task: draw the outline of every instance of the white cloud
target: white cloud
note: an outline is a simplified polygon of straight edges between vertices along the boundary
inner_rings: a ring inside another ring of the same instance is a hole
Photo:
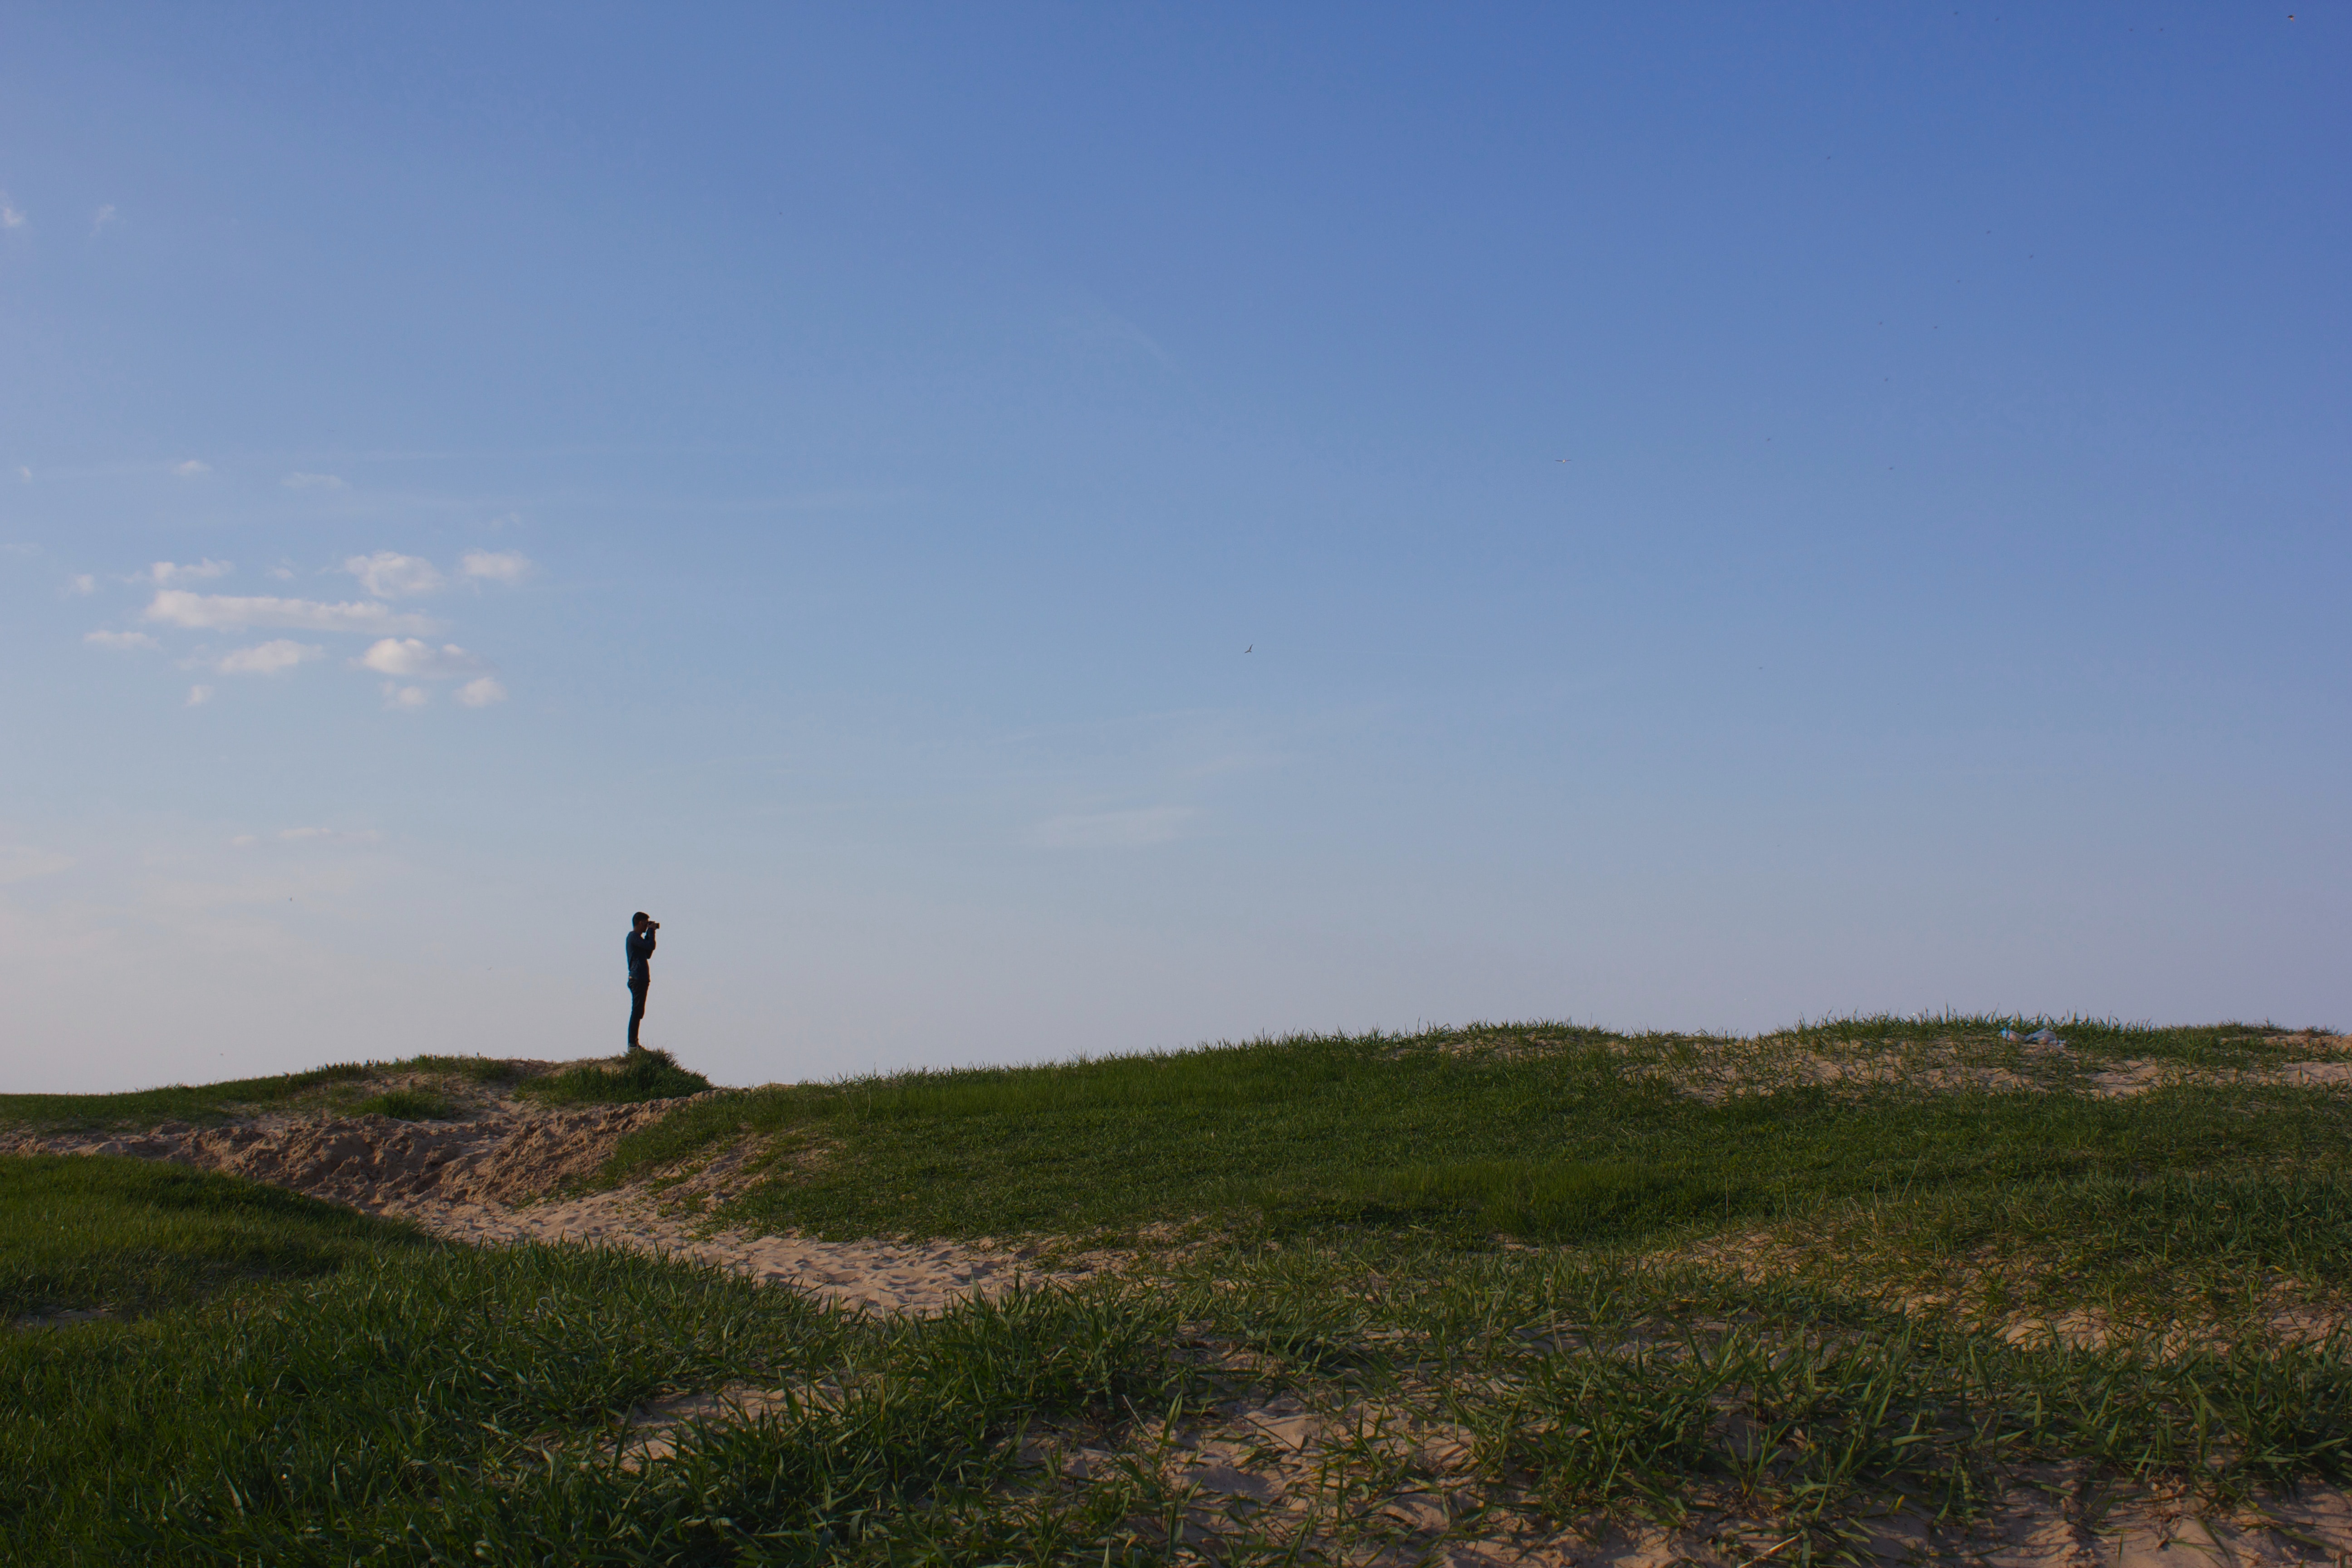
[[[445,585],[440,571],[425,559],[387,551],[370,556],[354,556],[346,561],[344,570],[358,578],[367,592],[379,598],[394,598],[435,592]]]
[[[327,474],[317,474],[297,471],[289,473],[280,480],[283,488],[293,489],[314,489],[334,490],[346,488],[345,481],[338,476]]]
[[[94,575],[85,574],[73,576],[68,581],[69,590],[76,594],[85,595],[94,593],[98,584]]]
[[[468,682],[456,691],[456,700],[462,705],[476,708],[486,707],[506,700],[509,692],[496,678],[485,675]]]
[[[234,651],[221,658],[215,667],[222,674],[277,674],[291,668],[305,661],[323,657],[324,647],[281,638]]]
[[[232,563],[206,559],[195,563],[183,564],[167,562],[156,562],[143,574],[136,575],[131,581],[149,581],[160,586],[167,586],[175,583],[215,579],[233,570]]]
[[[396,614],[380,603],[326,603],[271,596],[226,596],[168,589],[160,591],[142,615],[147,621],[194,629],[231,630],[251,627],[271,627],[331,632],[373,633],[432,631],[436,624],[425,616]]]
[[[522,580],[533,569],[533,563],[520,552],[487,552],[478,550],[467,552],[462,559],[462,570],[467,577],[512,584]]]
[[[4,192],[0,194],[0,228],[13,229],[23,226],[26,222],[26,213],[13,205]]]
[[[396,682],[385,681],[381,689],[386,709],[407,710],[419,709],[430,702],[430,695],[423,689],[415,686],[401,687]]]
[[[215,689],[209,686],[198,684],[192,687],[184,706],[194,707],[203,705],[210,701],[215,694]]]
[[[155,638],[144,633],[105,630],[94,630],[85,635],[85,642],[93,646],[121,650],[141,649],[155,649],[161,646]]]
[[[389,676],[438,679],[457,679],[480,673],[483,665],[477,657],[452,644],[436,648],[414,637],[403,639],[384,638],[373,645],[358,662],[365,668]]]
[[[281,581],[292,581],[297,574],[289,568],[281,565],[268,569],[268,575],[274,579]]]
[[[1162,843],[1172,839],[1185,822],[1198,814],[1193,807],[1160,806],[1133,810],[1058,816],[1033,826],[1025,838],[1032,847],[1052,848],[1130,847]]]
[[[257,836],[248,834],[233,837],[230,842],[233,847],[248,847],[258,842]]]
[[[111,204],[105,204],[97,208],[93,217],[91,232],[93,237],[101,232],[110,224],[119,221],[117,208]]]
[[[28,466],[20,465],[17,469],[17,473],[22,482],[30,483],[34,479],[33,472]]]
[[[200,477],[211,471],[210,466],[201,460],[190,458],[174,465],[172,471],[176,475],[185,478]]]
[[[72,857],[27,846],[0,846],[0,884],[12,883],[57,873],[71,867],[75,863]]]

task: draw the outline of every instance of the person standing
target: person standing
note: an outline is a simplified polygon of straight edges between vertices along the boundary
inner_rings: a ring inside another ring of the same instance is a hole
[[[628,976],[627,983],[633,999],[628,1028],[628,1049],[633,1052],[640,1048],[640,1026],[645,1015],[650,982],[650,959],[656,950],[659,922],[650,920],[645,911],[637,911],[633,915],[632,930],[625,939]]]

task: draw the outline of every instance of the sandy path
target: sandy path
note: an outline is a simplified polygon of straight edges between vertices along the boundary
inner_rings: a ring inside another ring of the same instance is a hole
[[[476,1245],[495,1246],[526,1241],[612,1246],[716,1264],[765,1283],[808,1290],[828,1300],[885,1311],[936,1312],[971,1295],[992,1296],[1023,1283],[1070,1283],[1091,1273],[1082,1262],[1045,1271],[1018,1254],[969,1248],[943,1241],[821,1241],[793,1235],[752,1237],[730,1231],[698,1237],[689,1220],[663,1217],[643,1194],[624,1190],[521,1207],[477,1203],[392,1202],[377,1211],[405,1217],[441,1236]]]

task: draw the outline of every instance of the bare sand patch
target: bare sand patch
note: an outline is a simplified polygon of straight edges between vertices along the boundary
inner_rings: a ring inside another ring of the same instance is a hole
[[[943,1241],[868,1240],[829,1242],[796,1235],[756,1236],[725,1230],[707,1231],[688,1217],[662,1215],[654,1199],[639,1189],[629,1188],[516,1207],[484,1202],[394,1201],[379,1211],[410,1219],[437,1235],[476,1245],[495,1246],[535,1241],[615,1247],[718,1265],[761,1282],[802,1289],[836,1303],[883,1311],[937,1312],[969,1296],[992,1296],[1024,1284],[1073,1283],[1094,1274],[1107,1260],[1055,1258],[1050,1268],[1039,1263],[1037,1249],[979,1249]]]

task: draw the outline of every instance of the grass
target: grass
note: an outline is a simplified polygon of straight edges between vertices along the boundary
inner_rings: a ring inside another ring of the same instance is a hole
[[[668,1051],[648,1048],[631,1052],[611,1067],[585,1064],[531,1080],[519,1091],[526,1097],[547,1104],[628,1103],[689,1096],[712,1088],[708,1078],[680,1067]]]
[[[1704,1104],[1661,1076],[1707,1042],[1532,1026],[1415,1036],[1298,1038],[1048,1067],[938,1073],[766,1089],[703,1100],[624,1141],[608,1173],[614,1180],[664,1167],[748,1135],[764,1141],[790,1178],[748,1187],[719,1212],[730,1221],[835,1236],[1092,1233],[1116,1241],[1174,1221],[1221,1233],[1338,1237],[1363,1227],[1415,1230],[1478,1245],[1497,1232],[1546,1242],[1629,1242],[1693,1224],[1763,1224],[1830,1202],[1920,1193],[2328,1159],[2352,1137],[2352,1103],[2336,1094],[2252,1083],[2106,1100],[2078,1093],[1920,1092],[1902,1082],[1835,1092],[1803,1085]],[[2253,1029],[2100,1031],[2069,1020],[2084,1049],[2251,1068],[2292,1053]],[[1814,1051],[1902,1035],[1958,1037],[1993,1064],[2032,1064],[1997,1034],[2007,1019],[1877,1020],[1813,1027],[1788,1042]]]
[[[51,1129],[100,1129],[175,1121],[203,1124],[226,1121],[237,1108],[272,1106],[336,1083],[368,1078],[374,1069],[361,1064],[342,1064],[296,1073],[193,1087],[179,1085],[104,1095],[0,1094],[0,1121]]]
[[[1280,1563],[1423,1553],[1507,1519],[1587,1533],[1648,1520],[1732,1562],[1853,1560],[1901,1518],[1924,1530],[1998,1521],[2058,1485],[2084,1521],[2120,1494],[2274,1510],[2285,1489],[2352,1484],[2352,1094],[2248,1079],[2311,1049],[2265,1027],[2151,1030],[2063,1020],[2077,1063],[2048,1060],[1998,1037],[2007,1018],[1843,1019],[1738,1044],[1542,1026],[1257,1042],[1203,1052],[773,1089],[704,1099],[623,1142],[611,1177],[671,1173],[751,1137],[765,1169],[738,1173],[722,1220],[837,1235],[1040,1236],[1144,1245],[1133,1271],[1076,1290],[1030,1289],[930,1320],[872,1319],[679,1262],[578,1248],[473,1249],[231,1179],[110,1158],[0,1160],[0,1288],[10,1313],[54,1324],[0,1336],[0,1556],[27,1563],[579,1562],[624,1563]],[[681,1433],[674,1458],[628,1463],[627,1420],[644,1402],[732,1387],[782,1391],[760,1419]],[[553,1100],[669,1098],[701,1080],[653,1056],[530,1085]],[[2209,1076],[2126,1100],[2083,1093],[2091,1068],[2158,1059]],[[1206,1458],[1286,1478],[1277,1507],[1190,1489]],[[1308,1452],[1251,1447],[1234,1413],[1277,1407],[1311,1420]],[[1808,1084],[1790,1065],[1887,1056],[1909,1064],[1893,1079]],[[1763,1089],[1710,1101],[1683,1091],[1741,1051]],[[1079,1474],[1040,1460],[1077,1448],[1106,1457]],[[1413,1523],[1396,1500],[1443,1496]],[[1982,1080],[1925,1078],[1958,1061]]]
[[[52,1131],[100,1130],[177,1121],[196,1125],[216,1124],[248,1110],[277,1107],[391,1072],[446,1074],[483,1085],[503,1085],[515,1079],[514,1064],[492,1058],[425,1055],[395,1061],[336,1064],[302,1072],[197,1086],[175,1085],[119,1093],[92,1095],[0,1094],[0,1121]]]
[[[204,1300],[236,1280],[305,1279],[331,1273],[373,1247],[413,1247],[419,1238],[404,1227],[369,1219],[347,1208],[232,1178],[139,1161],[37,1156],[0,1160],[0,1318],[99,1309],[129,1315]]]
[[[355,1102],[348,1108],[351,1115],[374,1114],[406,1121],[451,1120],[459,1113],[446,1097],[425,1089],[401,1089],[387,1091]]]
[[[422,1241],[400,1228],[350,1215],[333,1257],[299,1256],[283,1247],[275,1278],[225,1278],[200,1244],[180,1247],[179,1309],[137,1321],[22,1331],[0,1339],[0,1371],[11,1396],[0,1409],[0,1540],[24,1563],[453,1561],[605,1563],[812,1561],[970,1532],[956,1518],[1014,1464],[1004,1440],[1024,1421],[1050,1414],[1123,1418],[1177,1387],[1166,1310],[1051,1292],[968,1307],[935,1322],[877,1322],[709,1269],[605,1251],[531,1247],[488,1252]],[[0,1213],[11,1254],[33,1234],[140,1230],[198,1187],[224,1205],[268,1205],[283,1194],[100,1158],[61,1190],[60,1161],[0,1163],[0,1183],[31,1195]],[[681,1461],[640,1474],[614,1463],[615,1423],[642,1400],[744,1380],[835,1389],[756,1427],[688,1444]],[[273,1233],[286,1244],[324,1206],[287,1199]],[[82,1283],[110,1292],[124,1280],[100,1268]]]
[[[1217,1521],[1224,1563],[1290,1562],[1308,1542],[1370,1548],[1397,1530],[1376,1505],[1398,1487],[1449,1486],[1463,1505],[1565,1521],[1725,1515],[1798,1544],[1795,1561],[1829,1560],[1855,1543],[1892,1498],[1957,1521],[1991,1507],[2006,1473],[2052,1461],[2237,1500],[2285,1482],[2342,1481],[2352,1469],[2352,1357],[2342,1341],[2165,1355],[2129,1342],[2094,1352],[2020,1347],[1952,1323],[1920,1322],[1800,1281],[1742,1285],[1691,1268],[1559,1251],[1466,1255],[1378,1241],[1195,1253],[1147,1282],[1024,1292],[928,1321],[861,1318],[707,1268],[586,1248],[448,1247],[354,1215],[322,1239],[313,1205],[126,1161],[0,1164],[0,1184],[42,1194],[0,1211],[10,1251],[44,1227],[85,1238],[207,1208],[249,1212],[275,1237],[331,1244],[257,1272],[221,1274],[205,1246],[183,1241],[173,1300],[143,1320],[18,1331],[1,1341],[0,1537],[20,1563],[557,1562],[595,1563],[1130,1563],[1168,1561],[1171,1526]],[[1164,1465],[1221,1429],[1222,1409],[1284,1397],[1328,1416],[1306,1520],[1214,1513]],[[624,1420],[646,1400],[743,1384],[794,1392],[760,1421],[684,1434],[674,1460],[622,1464]],[[1443,1484],[1413,1473],[1389,1437],[1427,1426],[1459,1435],[1464,1456]],[[1131,1461],[1075,1479],[1027,1462],[1040,1432],[1123,1452]]]

